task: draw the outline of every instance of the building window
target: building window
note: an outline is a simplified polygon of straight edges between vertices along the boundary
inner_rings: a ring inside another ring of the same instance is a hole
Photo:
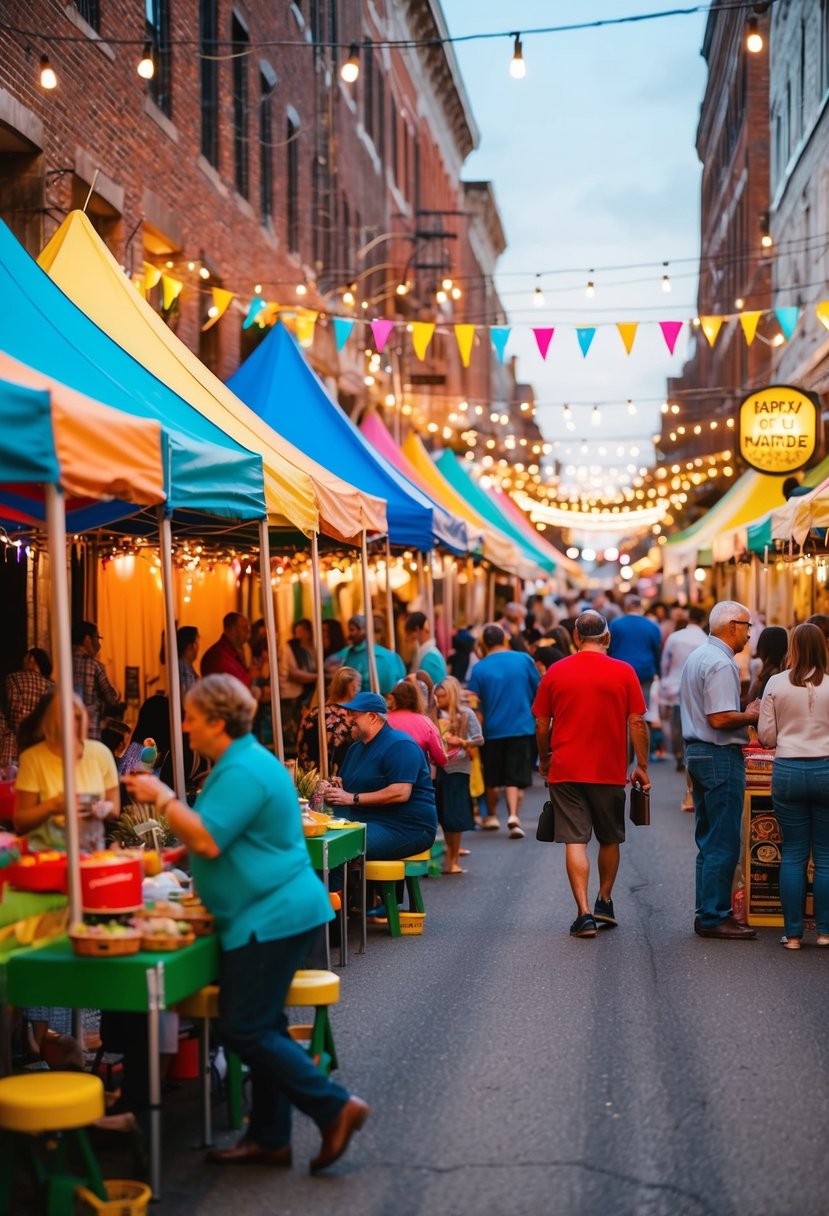
[[[248,99],[248,53],[250,45],[247,32],[239,20],[234,15],[231,25],[233,96],[234,168],[234,185],[239,195],[247,199],[249,191]]]
[[[199,17],[201,96],[201,151],[206,160],[218,168],[219,158],[218,115],[218,5],[217,0],[200,0]]]
[[[262,222],[267,225],[273,217],[273,142],[272,97],[276,81],[263,71],[260,74],[260,122],[259,126],[260,146],[260,209]]]
[[[287,193],[286,204],[287,238],[288,247],[291,252],[299,252],[299,157],[298,140],[300,125],[298,119],[289,116],[287,122]]]
[[[172,71],[172,50],[170,40],[170,21],[169,0],[145,0],[146,34],[147,40],[152,44],[155,69],[153,76],[148,82],[148,92],[159,109],[168,117],[172,117],[172,98],[171,93]]]
[[[100,8],[98,0],[75,0],[75,6],[80,17],[92,28],[99,33],[100,23]]]

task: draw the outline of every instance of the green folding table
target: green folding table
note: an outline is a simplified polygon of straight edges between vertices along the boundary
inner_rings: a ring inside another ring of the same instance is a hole
[[[340,914],[340,966],[347,965],[347,869],[349,862],[365,856],[366,844],[366,826],[362,824],[356,827],[332,829],[319,836],[305,838],[314,870],[319,872],[327,891],[330,870],[339,866],[345,866],[345,873]],[[361,885],[362,930],[361,935],[361,953],[365,953],[367,936],[365,866],[363,866]],[[326,966],[331,969],[329,934],[326,926]]]

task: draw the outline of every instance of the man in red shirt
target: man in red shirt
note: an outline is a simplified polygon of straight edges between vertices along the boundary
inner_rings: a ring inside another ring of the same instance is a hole
[[[637,675],[628,663],[610,658],[606,653],[610,638],[607,622],[601,614],[590,609],[577,616],[574,634],[577,653],[552,665],[542,680],[533,704],[541,772],[546,773],[554,812],[556,841],[566,845],[566,869],[579,914],[569,930],[576,937],[595,937],[600,924],[608,928],[617,925],[612,904],[612,889],[620,861],[620,844],[625,838],[625,789],[627,781],[628,731],[637,759],[631,779],[650,789],[647,765],[649,752],[648,733],[644,718],[646,708]],[[589,861],[586,847],[594,831],[599,843],[599,892],[592,914],[588,900]]]
[[[250,690],[252,681],[252,677],[245,661],[244,646],[249,640],[251,631],[248,619],[242,614],[233,612],[225,615],[223,619],[223,633],[219,640],[206,651],[202,659],[201,668],[202,677],[213,674],[227,674],[236,677]]]

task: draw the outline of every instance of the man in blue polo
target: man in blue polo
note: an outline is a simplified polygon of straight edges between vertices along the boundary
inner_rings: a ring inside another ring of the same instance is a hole
[[[363,688],[370,689],[368,648],[365,615],[355,614],[349,619],[347,633],[350,644],[338,654],[342,664],[352,668],[360,673]],[[406,669],[402,658],[393,651],[375,643],[374,652],[380,693],[386,696],[399,681],[405,679]]]
[[[691,779],[695,811],[696,869],[696,913],[694,929],[698,936],[731,940],[754,939],[756,931],[734,920],[731,907],[732,884],[740,849],[740,833],[745,790],[745,768],[742,749],[747,743],[747,727],[758,722],[760,700],[750,703],[743,712],[740,707],[740,675],[734,656],[747,647],[751,626],[749,609],[738,601],[717,602],[709,615],[709,640],[690,654],[683,668],[680,687],[680,705],[687,771]]]
[[[610,621],[610,656],[632,666],[639,680],[646,706],[650,704],[651,687],[660,670],[662,642],[662,633],[656,622],[644,616],[640,597],[628,594],[624,602],[624,614]]]

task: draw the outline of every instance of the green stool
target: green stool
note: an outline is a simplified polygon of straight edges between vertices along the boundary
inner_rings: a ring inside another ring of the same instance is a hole
[[[392,937],[399,937],[401,933],[397,895],[397,883],[406,880],[406,867],[404,861],[366,861],[365,866],[365,881],[379,884],[387,919],[389,932]]]
[[[105,1201],[107,1194],[98,1164],[84,1129],[105,1113],[104,1090],[100,1078],[85,1073],[67,1072],[35,1072],[0,1079],[0,1216],[11,1216],[12,1184],[16,1161],[23,1156],[44,1194],[46,1216],[73,1216],[75,1187],[85,1186],[99,1198]],[[80,1167],[81,1173],[70,1172],[73,1164]]]
[[[311,1026],[295,1024],[289,1027],[289,1032],[294,1039],[307,1043],[307,1051],[326,1075],[338,1067],[338,1062],[328,1012],[329,1006],[338,1003],[340,992],[340,976],[328,970],[300,970],[295,973],[285,1001],[286,1008],[305,1007],[314,1007],[314,1020]]]
[[[408,897],[408,910],[420,913],[425,913],[425,908],[419,881],[421,877],[428,877],[431,854],[431,850],[427,850],[403,859],[405,870],[405,880]]]

